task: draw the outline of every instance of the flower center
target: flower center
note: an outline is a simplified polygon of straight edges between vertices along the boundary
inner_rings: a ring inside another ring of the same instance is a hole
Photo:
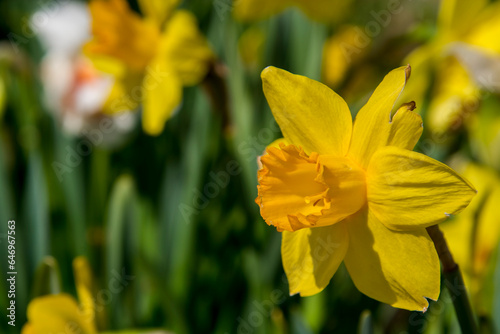
[[[347,158],[324,155],[313,153],[308,155],[302,150],[293,145],[280,144],[280,148],[271,147],[267,149],[267,154],[261,157],[262,167],[259,171],[258,176],[259,183],[256,203],[260,206],[261,214],[267,223],[277,227],[278,231],[294,231],[304,228],[330,225],[338,222],[357,211],[362,207],[366,200],[365,172],[354,163]]]

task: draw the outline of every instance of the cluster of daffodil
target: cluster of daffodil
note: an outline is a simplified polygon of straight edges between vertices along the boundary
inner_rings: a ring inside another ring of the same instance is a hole
[[[92,29],[93,39],[85,47],[85,52],[92,58],[99,69],[114,76],[116,81],[104,106],[105,111],[112,114],[134,109],[142,102],[142,123],[144,131],[152,135],[158,135],[163,130],[164,124],[181,104],[184,86],[192,86],[200,83],[207,74],[214,56],[205,38],[198,29],[194,15],[187,11],[175,9],[179,1],[175,0],[164,1],[146,0],[138,1],[144,16],[140,16],[131,9],[126,0],[92,0],[89,5],[92,18]]]
[[[442,228],[452,254],[462,271],[476,312],[490,315],[493,302],[483,288],[495,267],[492,261],[500,239],[499,211],[500,195],[500,103],[498,82],[488,74],[500,74],[500,2],[442,0],[436,30],[416,47],[397,47],[400,57],[380,66],[372,60],[388,52],[377,34],[367,36],[366,27],[345,19],[354,6],[353,1],[317,0],[234,0],[231,7],[235,19],[243,23],[238,47],[240,59],[248,67],[259,71],[267,65],[263,61],[267,37],[262,26],[245,26],[250,22],[266,19],[291,7],[305,14],[300,20],[312,19],[322,29],[321,62],[307,61],[318,67],[318,75],[324,83],[271,66],[261,72],[263,92],[283,137],[269,144],[258,160],[256,204],[264,221],[281,233],[281,257],[290,295],[311,296],[324,290],[343,264],[357,289],[368,297],[400,309],[426,312],[430,300],[438,300],[442,287],[439,247],[428,231],[438,225]],[[90,86],[98,92],[96,101],[82,111],[86,118],[111,118],[140,108],[144,133],[155,136],[161,134],[167,121],[182,105],[184,87],[199,85],[215,71],[216,56],[191,12],[178,8],[180,0],[137,0],[141,15],[133,10],[126,0],[90,0],[91,38],[76,53],[72,50],[65,61],[72,74],[65,89],[56,94],[60,110],[80,110],[78,90]],[[73,263],[78,300],[66,293],[38,296],[29,303],[23,334],[68,333],[94,334],[99,332],[90,267],[85,258],[79,256]],[[45,60],[45,87],[61,88],[55,74],[62,61],[58,52]],[[442,155],[417,147],[421,136],[434,140],[433,147],[446,146]],[[376,20],[380,30],[396,20],[397,8],[383,23]],[[391,68],[377,87],[373,82],[382,68]],[[177,164],[173,173],[166,173],[168,181],[177,176]],[[232,77],[237,88],[247,86]],[[183,268],[182,259],[171,268]],[[0,106],[3,91],[0,79]],[[365,103],[358,111],[355,103]],[[148,211],[141,216],[156,216]],[[191,229],[182,233],[191,237]],[[106,165],[97,163],[92,168]]]

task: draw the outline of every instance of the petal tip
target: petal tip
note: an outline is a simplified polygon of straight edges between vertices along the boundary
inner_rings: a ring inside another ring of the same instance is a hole
[[[405,69],[405,77],[406,81],[408,81],[411,75],[411,67],[408,63]]]
[[[270,75],[278,70],[279,69],[273,66],[269,66],[265,68],[264,68],[261,73],[261,78],[264,80]]]
[[[408,104],[408,110],[412,111],[416,109],[416,102],[414,101],[410,101]]]

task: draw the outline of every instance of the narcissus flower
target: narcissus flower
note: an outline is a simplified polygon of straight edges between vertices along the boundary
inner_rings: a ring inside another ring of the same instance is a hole
[[[103,305],[99,305],[99,298],[95,299],[92,290],[93,279],[90,265],[85,257],[81,256],[74,259],[73,265],[78,301],[72,296],[64,293],[47,295],[35,298],[29,303],[27,313],[28,322],[22,327],[21,334],[45,334],[49,333],[80,334],[95,334],[99,333],[116,334],[168,334],[164,330],[140,329],[101,332],[96,329],[96,319]],[[109,292],[118,291],[113,289],[110,284],[110,291],[106,290],[100,290]]]
[[[97,333],[94,320],[95,316],[95,307],[91,292],[92,277],[89,264],[84,257],[78,257],[73,262],[77,292],[80,304],[70,295],[66,294],[56,294],[39,297],[34,299],[29,303],[27,313],[28,322],[22,328],[22,334],[70,333],[91,334]]]
[[[478,188],[478,194],[467,208],[459,215],[448,222],[442,224],[442,229],[454,258],[461,268],[465,282],[471,294],[471,298],[477,311],[485,312],[492,307],[492,303],[485,302],[491,298],[491,290],[485,288],[485,283],[492,258],[500,239],[500,213],[498,209],[498,203],[500,203],[500,180],[497,171],[482,165],[462,161],[456,168]]]
[[[95,58],[105,56],[105,61],[99,59],[95,64],[100,64],[102,68],[122,80],[114,86],[109,99],[108,108],[111,112],[120,112],[124,109],[134,109],[139,102],[143,102],[143,129],[151,135],[157,135],[163,130],[164,124],[182,101],[182,87],[197,85],[206,75],[214,56],[207,41],[198,29],[195,17],[186,10],[173,10],[177,4],[177,0],[166,1],[142,0],[138,2],[147,18],[142,18],[129,8],[126,0],[91,0],[90,9],[93,18],[92,27],[93,39],[86,47],[86,52]]]
[[[77,2],[66,2],[54,8],[50,7],[43,8],[34,14],[30,23],[40,40],[46,52],[40,63],[40,78],[43,85],[45,101],[49,110],[54,113],[66,132],[75,135],[80,135],[95,131],[104,123],[111,124],[116,131],[101,132],[103,136],[102,144],[109,147],[120,143],[133,128],[136,122],[136,116],[124,109],[120,115],[110,115],[104,111],[104,106],[115,82],[115,78],[109,74],[98,71],[90,60],[81,53],[82,46],[88,41],[90,25],[90,14],[85,4]],[[38,24],[35,18],[41,15],[48,15],[51,19],[43,24]]]
[[[313,1],[307,0],[276,0],[272,1],[262,0],[233,0],[234,14],[237,19],[244,21],[251,21],[263,19],[269,17],[278,13],[289,7],[298,7],[307,15],[311,18],[320,21],[331,23],[343,17],[343,16],[350,6],[351,1],[317,0]]]
[[[476,110],[482,97],[481,88],[490,89],[496,82],[489,77],[492,69],[487,60],[490,56],[500,55],[500,39],[496,36],[500,35],[500,3],[496,2],[488,5],[488,1],[443,0],[438,18],[436,34],[430,41],[416,49],[403,62],[410,63],[416,71],[420,74],[418,79],[409,84],[405,96],[410,97],[420,105],[427,94],[427,89],[435,82],[430,101],[427,120],[430,127],[437,132],[444,132],[461,125],[468,115]]]
[[[422,132],[422,118],[412,111],[415,107],[414,103],[403,104],[396,110],[395,106],[410,74],[410,66],[395,69],[388,74],[374,92],[368,102],[358,113],[354,125],[347,105],[341,97],[319,82],[272,67],[265,69],[262,74],[264,93],[285,138],[277,147],[268,147],[265,155],[261,157],[262,168],[258,172],[259,182],[257,204],[265,221],[283,231],[281,251],[284,269],[289,281],[291,294],[312,295],[324,289],[343,260],[354,283],[361,292],[375,299],[399,308],[423,311],[429,306],[426,298],[437,299],[440,291],[440,264],[434,245],[425,228],[443,221],[450,215],[459,213],[466,207],[476,192],[472,185],[447,166],[422,154],[412,151]]]

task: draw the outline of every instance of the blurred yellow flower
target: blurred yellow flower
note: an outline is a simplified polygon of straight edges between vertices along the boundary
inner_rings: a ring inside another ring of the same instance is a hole
[[[458,168],[463,170],[463,175],[469,179],[477,187],[479,195],[474,198],[469,205],[461,214],[450,221],[442,225],[442,229],[454,258],[462,270],[466,284],[471,292],[472,298],[478,308],[486,308],[487,304],[480,300],[485,278],[490,260],[494,251],[497,247],[500,239],[500,212],[497,207],[500,202],[500,180],[496,171],[483,166],[472,163],[464,163]]]
[[[323,60],[322,69],[324,82],[329,86],[335,88],[343,81],[350,68],[356,65],[368,55],[372,44],[371,39],[366,36],[359,27],[351,25],[342,28],[325,42],[323,50]]]
[[[92,25],[93,40],[86,45],[86,52],[95,58],[101,56],[96,62],[102,69],[122,79],[114,86],[107,105],[108,112],[112,113],[135,108],[141,101],[143,105],[143,129],[151,135],[158,135],[163,129],[165,123],[182,101],[182,87],[198,84],[206,75],[214,56],[207,42],[198,29],[195,17],[185,10],[173,10],[178,1],[140,0],[139,4],[146,18],[142,18],[130,9],[125,0],[92,0],[89,5],[93,20]]]
[[[313,1],[305,0],[276,0],[272,1],[260,0],[233,0],[234,14],[236,18],[242,21],[253,21],[267,18],[280,12],[289,7],[298,7],[307,15],[313,19],[327,23],[336,22],[344,16],[351,4],[351,0],[342,1],[326,0],[317,0]]]
[[[486,0],[475,1],[459,0],[443,0],[439,14],[437,32],[431,41],[415,50],[404,60],[405,64],[410,63],[420,78],[409,84],[404,96],[411,97],[421,106],[433,79],[435,80],[428,113],[428,124],[434,131],[443,132],[458,127],[471,112],[475,111],[482,96],[480,91],[481,83],[474,79],[474,69],[466,68],[461,61],[463,52],[468,58],[471,50],[486,56],[500,53],[500,3],[490,3]]]
[[[35,298],[29,303],[27,313],[28,322],[22,328],[22,334],[36,334],[57,333],[80,334],[92,334],[97,333],[96,327],[94,322],[95,314],[95,307],[91,292],[91,274],[90,267],[85,257],[78,257],[73,261],[73,265],[78,297],[81,305],[70,295],[66,294],[62,294],[48,295]]]
[[[459,213],[466,207],[476,192],[472,185],[445,165],[422,154],[412,151],[422,132],[422,118],[412,111],[415,107],[414,103],[403,104],[393,115],[394,107],[410,74],[409,66],[395,69],[387,75],[366,104],[359,112],[353,125],[349,108],[342,98],[321,83],[272,67],[265,69],[262,74],[264,92],[275,118],[283,133],[285,141],[267,149],[267,154],[260,158],[263,167],[258,172],[259,185],[257,203],[266,222],[282,231],[282,259],[292,294],[313,295],[325,288],[343,260],[357,288],[366,295],[396,307],[412,310],[426,310],[428,303],[425,297],[437,300],[440,290],[440,264],[434,245],[424,228],[444,221],[451,214]]]

